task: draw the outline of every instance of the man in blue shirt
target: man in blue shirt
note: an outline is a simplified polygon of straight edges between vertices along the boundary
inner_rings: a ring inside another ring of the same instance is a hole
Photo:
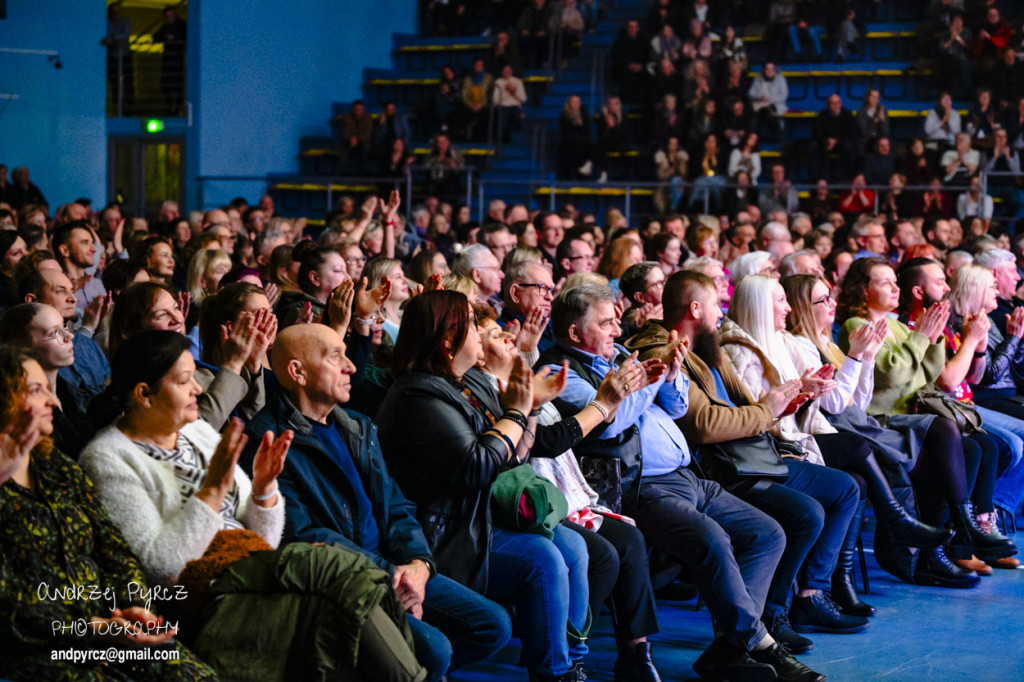
[[[338,407],[349,400],[350,376],[356,369],[346,356],[343,338],[333,330],[317,323],[291,326],[276,337],[271,366],[280,386],[279,395],[249,422],[250,445],[257,444],[266,430],[293,429],[296,435],[278,482],[287,505],[285,541],[337,543],[363,553],[393,575],[394,588],[407,612],[418,658],[435,682],[451,669],[485,659],[503,647],[512,634],[509,616],[500,606],[435,571],[429,545],[415,514],[415,507],[403,495],[387,471],[374,424],[366,417]],[[249,447],[242,458],[242,465],[250,470],[255,447]]]
[[[627,387],[631,391],[606,427],[594,430],[575,450],[576,454],[615,457],[621,460],[623,511],[633,516],[648,542],[668,552],[690,569],[695,583],[707,603],[719,635],[693,666],[696,672],[707,679],[778,679],[817,682],[825,678],[798,662],[777,644],[760,620],[771,577],[785,546],[782,528],[772,519],[728,493],[716,483],[699,478],[687,467],[691,461],[689,447],[674,421],[687,413],[689,381],[680,370],[688,345],[676,342],[658,360],[647,362],[648,385]],[[613,341],[621,333],[610,288],[588,283],[562,291],[552,304],[552,323],[557,344],[542,354],[538,364],[556,367],[568,359],[570,370],[561,400],[577,412],[596,397],[596,387],[607,373],[622,363],[636,360]]]

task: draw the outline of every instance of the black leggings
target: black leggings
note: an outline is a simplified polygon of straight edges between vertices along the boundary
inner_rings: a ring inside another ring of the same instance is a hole
[[[589,557],[590,606],[593,618],[597,618],[606,600],[611,608],[616,637],[620,644],[659,632],[655,599],[650,580],[646,545],[642,534],[635,526],[606,516],[597,532],[567,521],[562,524],[581,535],[587,546]]]
[[[940,527],[945,524],[948,508],[972,500],[982,512],[991,510],[996,467],[998,462],[998,450],[988,434],[975,434],[969,437],[962,437],[954,422],[946,418],[936,417],[926,433],[918,459],[910,474],[917,497],[921,520],[931,525]]]

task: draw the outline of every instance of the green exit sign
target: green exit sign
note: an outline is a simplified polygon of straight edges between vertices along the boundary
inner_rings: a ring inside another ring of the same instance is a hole
[[[147,133],[158,133],[163,131],[165,127],[164,121],[159,119],[151,119],[144,122],[144,128]]]

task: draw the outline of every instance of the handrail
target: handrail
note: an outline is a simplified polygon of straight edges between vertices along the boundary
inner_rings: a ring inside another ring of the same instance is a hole
[[[143,36],[151,36],[159,26],[163,24],[164,20],[163,12],[167,10],[173,10],[177,9],[183,5],[188,6],[188,0],[178,0],[180,1],[171,6],[165,7],[161,10],[161,15],[158,21],[154,22],[146,28],[135,34],[134,38],[130,38],[129,48],[135,44],[139,44]]]

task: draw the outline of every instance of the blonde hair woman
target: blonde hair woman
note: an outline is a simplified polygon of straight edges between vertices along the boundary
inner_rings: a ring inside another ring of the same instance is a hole
[[[773,278],[753,274],[740,282],[734,293],[728,319],[723,324],[721,332],[722,349],[729,355],[739,375],[754,396],[787,381],[800,379],[803,392],[810,393],[813,400],[810,407],[777,422],[778,435],[787,440],[795,440],[804,446],[808,461],[845,471],[853,476],[859,486],[861,499],[853,522],[847,530],[832,580],[831,596],[847,614],[865,616],[874,615],[874,609],[858,599],[852,580],[853,557],[866,494],[871,498],[879,516],[884,516],[899,540],[913,546],[934,547],[949,539],[950,533],[921,524],[911,517],[894,498],[868,441],[853,431],[838,432],[821,413],[821,401],[832,395],[837,388],[832,365],[806,362],[793,335],[786,331],[787,319],[791,311],[783,286]],[[876,334],[863,352],[877,351],[882,341]]]
[[[186,287],[191,295],[192,305],[198,306],[206,296],[216,293],[221,279],[232,267],[231,260],[227,253],[219,249],[204,249],[195,253],[188,265]]]

